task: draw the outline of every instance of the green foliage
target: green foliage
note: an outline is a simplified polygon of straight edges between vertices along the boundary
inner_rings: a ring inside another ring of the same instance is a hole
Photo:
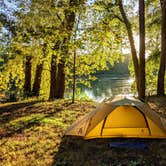
[[[63,5],[61,2],[57,5],[51,1],[33,1],[29,7],[29,11],[20,13],[17,13],[18,24],[17,27],[16,34],[11,40],[9,47],[9,59],[11,59],[5,66],[4,70],[2,72],[1,79],[4,85],[1,85],[1,89],[8,91],[10,88],[10,79],[15,80],[16,87],[21,91],[23,87],[24,81],[24,71],[25,57],[28,55],[32,56],[32,84],[34,79],[36,66],[39,62],[40,63],[44,62],[44,69],[42,73],[42,83],[40,93],[42,98],[48,98],[49,90],[48,88],[50,83],[50,58],[52,55],[56,55],[56,60],[58,64],[61,58],[65,58],[60,56],[61,50],[56,50],[54,49],[56,41],[62,41],[69,32],[63,31],[63,23],[65,16],[65,11],[68,6],[68,1],[63,1]],[[81,12],[77,14],[80,23],[74,38],[74,32],[71,38],[70,43],[68,43],[69,55],[65,56],[66,63],[66,67],[65,69],[67,81],[66,80],[66,85],[72,84],[73,56],[73,51],[77,49],[76,67],[77,83],[81,83],[85,85],[90,85],[89,82],[91,80],[95,80],[95,77],[90,74],[94,74],[97,70],[104,70],[108,69],[107,63],[110,62],[112,64],[120,58],[121,52],[117,50],[118,46],[117,44],[120,40],[115,37],[114,31],[110,25],[119,24],[114,19],[112,23],[109,23],[109,28],[102,23],[104,18],[102,13],[96,10],[94,5],[94,11],[89,8],[86,12],[83,6],[81,8]],[[77,11],[78,9],[74,7],[69,10]],[[94,26],[94,29],[89,29],[88,26]],[[90,14],[94,19],[89,18]],[[98,24],[95,28],[97,19]],[[43,49],[46,49],[44,54]],[[13,67],[9,68],[10,64]],[[47,43],[47,46],[44,44]],[[11,74],[11,78],[9,77]]]
[[[49,95],[50,79],[50,71],[51,55],[56,56],[56,62],[59,63],[61,59],[65,59],[66,86],[71,87],[73,79],[73,54],[76,50],[76,84],[82,84],[90,87],[90,81],[97,79],[94,75],[97,71],[108,70],[110,65],[112,66],[123,59],[124,50],[130,49],[125,27],[118,8],[116,1],[105,1],[97,0],[89,5],[86,4],[84,0],[75,2],[77,3],[69,8],[69,0],[55,2],[51,0],[47,1],[33,0],[28,4],[21,4],[22,11],[15,13],[17,20],[15,31],[15,34],[8,39],[8,35],[3,34],[0,42],[3,43],[0,47],[0,68],[1,72],[0,79],[0,90],[9,91],[11,87],[11,81],[12,79],[20,94],[22,93],[24,81],[25,57],[28,55],[32,57],[32,85],[34,81],[35,73],[37,64],[42,63],[44,64],[42,75],[40,94],[40,98],[47,99]],[[161,13],[160,4],[155,0],[153,1],[146,1],[146,14],[147,12],[146,23],[147,30],[146,37],[146,50],[148,58],[147,61],[147,86],[148,91],[156,88],[156,83],[159,59],[155,60],[151,59],[150,57],[160,56],[153,53],[154,48],[160,49],[160,29]],[[124,7],[131,22],[134,36],[138,34],[138,20],[137,9],[138,5],[136,1],[130,0],[128,3],[124,2]],[[76,18],[74,28],[72,32],[69,32],[68,27],[65,27],[66,11],[75,12]],[[63,55],[62,43],[66,37],[70,37],[70,41],[65,45],[69,50],[68,54]],[[134,76],[132,61],[130,64],[130,71],[132,76]],[[55,49],[57,43],[60,43],[58,49]],[[10,41],[7,45],[6,41]]]
[[[149,56],[147,57],[146,62],[146,95],[155,95],[156,93],[157,81],[159,66],[160,55],[160,51],[159,48],[155,48],[157,49],[152,50]],[[130,69],[131,74],[134,78],[134,72],[132,64],[130,63],[129,67]],[[135,82],[133,85],[133,90],[135,90],[136,89]],[[165,79],[166,81],[166,77],[165,75]]]
[[[15,60],[9,60],[7,64],[5,64],[3,71],[1,73],[0,78],[1,82],[0,86],[0,90],[4,90],[8,91],[11,87],[10,81],[13,80],[14,80],[16,85],[19,88],[17,89],[22,89],[23,85],[24,74],[22,73],[24,73],[23,68],[22,60],[18,58],[13,59]]]
[[[160,46],[160,32],[161,26],[160,28],[161,24],[161,10],[160,3],[154,0],[150,2],[148,0],[146,3],[146,11],[147,15],[146,24],[146,29],[148,33],[146,33],[147,37],[146,36],[147,40],[146,47],[147,49],[152,51],[154,47],[155,48],[159,46]]]
[[[147,60],[146,65],[146,79],[147,91],[150,95],[155,94],[157,82],[157,78],[158,74],[159,64],[160,52],[158,48],[156,48],[156,49],[152,51]]]

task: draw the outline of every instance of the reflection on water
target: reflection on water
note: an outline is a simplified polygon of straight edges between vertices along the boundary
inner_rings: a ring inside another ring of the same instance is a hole
[[[87,95],[90,98],[96,101],[101,101],[112,96],[117,95],[133,95],[132,91],[131,90],[131,86],[134,81],[134,79],[129,77],[112,77],[114,76],[108,77],[109,76],[105,77],[100,77],[96,80],[91,82],[91,88],[83,87],[81,87],[81,91]]]

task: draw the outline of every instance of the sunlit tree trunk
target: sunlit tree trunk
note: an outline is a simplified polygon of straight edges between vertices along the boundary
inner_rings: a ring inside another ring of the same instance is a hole
[[[31,63],[32,57],[30,56],[26,56],[25,69],[25,75],[24,90],[25,96],[28,97],[31,95],[31,68],[32,64]]]
[[[160,63],[158,75],[157,91],[157,95],[162,96],[165,94],[164,89],[164,81],[166,65],[166,0],[160,0],[161,4],[162,16],[161,34],[161,52]]]
[[[135,46],[134,41],[132,30],[131,24],[128,19],[125,12],[123,5],[122,0],[117,0],[119,7],[120,12],[122,17],[127,30],[129,40],[131,49],[132,58],[134,67],[135,77],[137,89],[138,93],[139,91],[139,65],[137,55]]]
[[[139,42],[140,40],[139,56],[139,88],[138,95],[139,93],[139,98],[144,100],[145,98],[145,7],[144,0],[139,0],[139,32],[140,38]]]

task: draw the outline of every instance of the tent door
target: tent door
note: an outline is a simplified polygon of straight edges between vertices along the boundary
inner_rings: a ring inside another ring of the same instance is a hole
[[[142,136],[146,136],[150,134],[148,124],[146,120],[146,118],[136,107],[130,106],[119,106],[106,117],[103,123],[103,126],[101,132],[101,136],[117,136],[121,137],[125,136],[138,136],[136,137]]]

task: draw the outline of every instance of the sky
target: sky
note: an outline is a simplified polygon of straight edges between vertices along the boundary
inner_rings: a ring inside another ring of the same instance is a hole
[[[18,8],[19,2],[15,0],[0,0],[0,14],[2,14],[6,15],[8,19],[14,19],[13,13],[18,10],[20,9]]]

